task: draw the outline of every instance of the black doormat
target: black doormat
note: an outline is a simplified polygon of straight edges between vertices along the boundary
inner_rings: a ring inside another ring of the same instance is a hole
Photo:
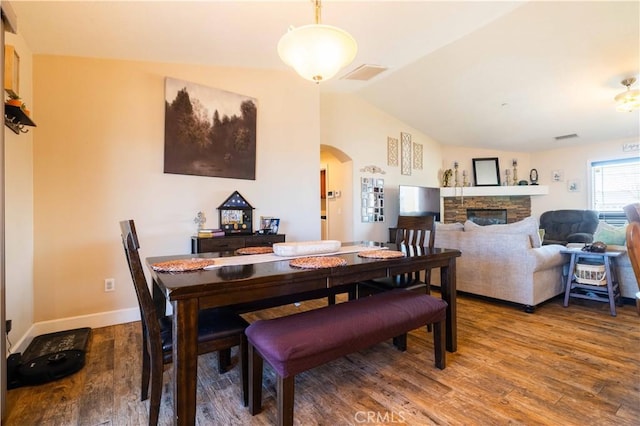
[[[40,384],[59,379],[79,371],[85,365],[85,356],[91,331],[90,327],[46,334],[35,337],[23,354],[15,354],[10,356],[8,362],[8,388],[10,389],[22,386]]]

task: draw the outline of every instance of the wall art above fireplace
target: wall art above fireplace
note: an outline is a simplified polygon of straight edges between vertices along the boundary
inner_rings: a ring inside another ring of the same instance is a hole
[[[475,186],[500,186],[500,176],[499,161],[497,157],[492,158],[476,158],[472,159],[473,165],[474,180]]]

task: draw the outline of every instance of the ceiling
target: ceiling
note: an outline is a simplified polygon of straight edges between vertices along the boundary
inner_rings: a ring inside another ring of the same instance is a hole
[[[338,78],[321,84],[320,91],[354,93],[442,144],[526,152],[608,141],[639,142],[640,114],[616,112],[613,97],[625,89],[620,82],[627,77],[640,77],[640,2],[487,1],[323,1],[322,22],[348,30],[358,42],[359,50],[355,60],[339,77],[363,64],[383,65],[390,69],[366,82]],[[291,24],[297,26],[313,23],[313,5],[309,0],[275,1],[10,1],[18,19],[18,30],[35,54],[46,54],[290,70],[280,60],[275,47],[280,37]],[[557,141],[554,137],[577,133],[578,137]],[[300,78],[291,70],[292,78]]]

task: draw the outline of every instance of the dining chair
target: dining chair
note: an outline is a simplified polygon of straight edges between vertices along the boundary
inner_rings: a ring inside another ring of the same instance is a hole
[[[157,425],[162,392],[163,366],[172,362],[172,317],[167,315],[156,306],[147,284],[139,254],[139,243],[133,219],[120,222],[122,240],[140,310],[142,329],[142,367],[141,400],[149,399],[149,382],[151,382],[150,397],[149,425]],[[233,312],[222,309],[206,309],[200,311],[198,317],[198,355],[218,351],[219,369],[225,371],[230,359],[230,351],[232,347],[239,346],[239,354],[241,369],[242,395],[244,407],[248,405],[247,346],[244,330],[249,325],[242,317]]]
[[[430,216],[410,217],[400,217],[398,221],[399,227],[396,229],[394,242],[397,246],[404,246],[408,250],[416,250],[433,249],[435,238],[435,216],[429,215]],[[424,288],[427,295],[430,294],[431,270],[425,270],[424,273],[425,280],[421,281],[419,271],[412,274],[405,274],[365,281],[358,283],[358,297],[366,296],[396,288],[404,288],[410,290],[418,290]],[[409,225],[404,227],[400,225]]]
[[[416,250],[432,250],[434,246],[436,228],[435,216],[429,215],[427,216],[413,217],[403,216],[399,217],[394,241],[398,248],[404,247],[407,251]],[[427,294],[431,294],[431,270],[427,268],[424,272],[424,281],[420,281],[420,271],[383,278],[376,279],[359,282],[357,288],[357,298],[364,297],[395,289],[400,288],[410,291],[423,291]],[[394,338],[394,345],[401,350],[406,350],[406,345],[407,335],[403,334]],[[427,324],[427,331],[432,331],[432,324]],[[403,225],[412,226],[416,226],[415,228],[407,227],[399,227]]]

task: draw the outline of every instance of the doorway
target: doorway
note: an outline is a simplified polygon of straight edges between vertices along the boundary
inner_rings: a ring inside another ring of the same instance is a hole
[[[321,145],[320,157],[321,229],[322,239],[345,241],[353,241],[354,219],[357,215],[354,214],[353,163],[350,157],[340,150],[334,147],[326,145]]]

